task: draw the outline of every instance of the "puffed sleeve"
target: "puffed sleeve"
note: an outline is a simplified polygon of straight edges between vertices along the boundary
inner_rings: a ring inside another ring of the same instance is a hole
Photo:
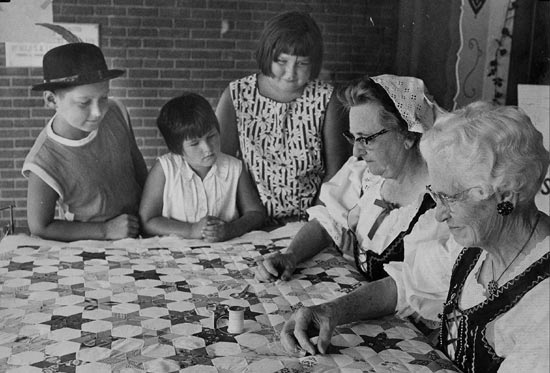
[[[490,342],[494,338],[495,351],[497,355],[504,357],[498,372],[504,373],[527,372],[549,372],[550,340],[548,334],[550,327],[550,315],[549,311],[550,297],[550,280],[546,279],[538,284],[532,289],[511,309],[494,322],[494,336],[491,335],[493,331],[489,324],[487,331],[487,338]]]
[[[342,228],[348,228],[348,214],[351,209],[356,206],[360,198],[365,187],[368,187],[370,180],[377,177],[369,173],[366,163],[352,156],[346,162],[334,176],[327,182],[322,185],[320,193],[320,199],[324,206],[318,205],[308,209],[309,220],[317,219],[336,243],[341,242],[341,234]]]
[[[399,317],[405,317],[415,314],[426,320],[437,321],[448,292],[453,265],[462,248],[453,240],[446,223],[438,223],[435,219],[435,209],[431,209],[421,216],[410,234],[404,240],[404,262],[391,262],[384,265],[384,269],[394,280],[397,286],[398,297],[396,310]]]

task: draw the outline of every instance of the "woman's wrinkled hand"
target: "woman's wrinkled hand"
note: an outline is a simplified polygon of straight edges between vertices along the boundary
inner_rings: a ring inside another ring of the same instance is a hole
[[[330,343],[334,330],[338,323],[336,314],[328,303],[323,304],[310,307],[304,307],[299,309],[285,322],[280,335],[281,342],[286,351],[291,354],[296,355],[302,350],[315,356],[317,350],[322,354],[326,353]],[[311,338],[318,335],[316,346],[311,342]]]
[[[278,252],[258,258],[256,261],[257,266],[254,270],[256,279],[262,282],[272,282],[281,279],[285,281],[289,280],[296,267],[296,262],[294,256],[288,253],[282,254]]]

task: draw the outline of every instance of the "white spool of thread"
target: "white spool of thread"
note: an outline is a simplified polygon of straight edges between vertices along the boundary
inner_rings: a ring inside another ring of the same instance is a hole
[[[228,310],[229,310],[228,315],[228,323],[227,332],[233,334],[239,334],[243,332],[244,328],[244,312],[245,308],[240,306],[230,306]]]

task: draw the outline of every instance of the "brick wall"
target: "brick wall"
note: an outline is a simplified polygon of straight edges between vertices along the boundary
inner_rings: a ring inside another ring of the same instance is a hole
[[[395,51],[397,28],[397,0],[376,1],[362,0],[249,0],[243,1],[221,0],[54,0],[53,5],[54,22],[95,23],[100,25],[100,45],[111,68],[124,68],[127,72],[123,77],[111,81],[111,95],[125,103],[129,109],[138,144],[150,168],[154,159],[167,150],[155,126],[155,118],[161,105],[184,90],[195,91],[207,97],[214,107],[221,93],[229,81],[257,71],[253,56],[259,34],[269,18],[282,11],[301,10],[309,12],[317,21],[323,31],[325,46],[323,77],[338,84],[363,74],[391,73]],[[14,202],[16,226],[22,232],[26,227],[26,180],[19,174],[24,158],[38,134],[54,112],[44,108],[40,93],[30,91],[30,86],[40,81],[43,75],[40,68],[5,68],[5,44],[0,42],[0,207]],[[0,213],[0,228],[8,222],[8,212],[4,211]],[[230,27],[222,34],[222,21]]]

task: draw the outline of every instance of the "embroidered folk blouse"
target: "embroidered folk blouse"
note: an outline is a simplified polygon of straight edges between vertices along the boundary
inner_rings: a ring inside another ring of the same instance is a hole
[[[316,219],[324,228],[331,237],[336,245],[340,248],[343,230],[351,229],[355,232],[359,250],[364,253],[382,254],[396,238],[402,232],[406,231],[421,208],[424,198],[424,194],[420,194],[414,203],[392,209],[380,223],[372,235],[372,228],[385,207],[374,202],[382,199],[380,191],[385,179],[370,173],[366,163],[352,156],[348,160],[330,181],[323,184],[320,194],[320,200],[325,204],[308,208],[309,220]],[[420,214],[412,232],[416,231],[419,223],[424,234],[417,234],[418,239],[424,241],[445,241],[450,236],[446,224],[436,222],[434,215],[434,209],[430,209]],[[350,260],[355,261],[353,252],[343,252],[344,257]],[[405,240],[404,249],[408,250]]]

